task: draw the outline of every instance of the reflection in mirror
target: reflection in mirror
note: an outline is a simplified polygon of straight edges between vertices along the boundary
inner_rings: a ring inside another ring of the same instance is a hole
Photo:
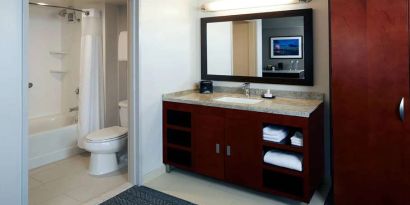
[[[244,76],[255,77],[283,77],[304,78],[303,40],[304,30],[304,21],[303,16],[296,16],[294,17],[287,17],[237,21],[217,22],[207,23],[207,45],[208,67],[208,74],[213,75]]]

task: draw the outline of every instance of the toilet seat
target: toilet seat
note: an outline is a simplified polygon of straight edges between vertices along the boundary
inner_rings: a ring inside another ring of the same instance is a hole
[[[107,142],[120,139],[128,136],[126,135],[128,131],[127,128],[116,126],[112,126],[114,127],[105,128],[97,131],[90,134],[86,137],[88,143],[98,143]]]

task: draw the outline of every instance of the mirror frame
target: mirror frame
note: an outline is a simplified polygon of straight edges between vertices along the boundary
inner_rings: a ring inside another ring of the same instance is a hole
[[[257,83],[278,84],[297,85],[314,86],[314,77],[313,68],[314,64],[313,59],[313,19],[312,17],[313,9],[302,9],[300,10],[293,10],[273,12],[263,13],[257,13],[237,15],[201,18],[201,76],[202,80],[226,81],[237,82],[250,82]],[[238,76],[216,75],[212,75],[208,74],[207,61],[207,23],[233,21],[237,21],[272,18],[285,17],[294,17],[297,16],[304,16],[304,49],[305,71],[305,79],[288,78],[278,77],[279,78],[271,77],[254,77]]]

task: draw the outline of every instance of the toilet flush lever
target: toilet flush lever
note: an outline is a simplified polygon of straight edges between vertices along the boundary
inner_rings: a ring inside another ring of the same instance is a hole
[[[403,122],[405,117],[405,111],[404,107],[405,101],[404,97],[402,97],[399,108],[399,112],[401,121]]]

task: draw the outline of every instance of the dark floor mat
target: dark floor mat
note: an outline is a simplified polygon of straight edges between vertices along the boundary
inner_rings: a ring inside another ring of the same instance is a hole
[[[102,205],[196,205],[189,202],[163,193],[143,186],[139,187],[135,186],[125,191],[101,204]]]

